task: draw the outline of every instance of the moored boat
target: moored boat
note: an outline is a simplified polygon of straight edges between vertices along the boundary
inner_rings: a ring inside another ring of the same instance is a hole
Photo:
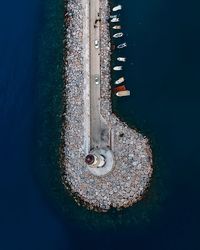
[[[114,11],[114,12],[122,9],[122,5],[118,5],[114,7],[113,8],[112,10]]]
[[[112,18],[111,21],[113,23],[119,22],[119,18],[115,17],[116,18]]]
[[[127,47],[126,41],[125,43],[123,43],[117,46],[117,48],[121,49],[122,48]]]
[[[115,84],[120,84],[124,82],[125,81],[124,77],[120,77],[119,79],[115,81]]]
[[[117,60],[121,62],[125,62],[126,60],[126,58],[124,57],[118,57]]]
[[[128,90],[124,90],[123,91],[119,91],[115,94],[119,97],[130,96],[130,91]]]
[[[116,66],[112,68],[114,69],[112,70],[118,71],[122,70],[122,66]]]
[[[113,35],[114,38],[119,38],[123,36],[123,34],[124,33],[120,32]]]
[[[114,93],[116,93],[120,91],[125,91],[126,89],[125,85],[121,85],[123,86],[118,86],[113,89]]]
[[[115,25],[117,26],[113,26],[113,29],[117,30],[121,29],[121,26],[119,25]]]

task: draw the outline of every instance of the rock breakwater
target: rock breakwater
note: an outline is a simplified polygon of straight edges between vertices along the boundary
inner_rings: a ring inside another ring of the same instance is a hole
[[[86,166],[85,161],[84,136],[84,131],[85,127],[84,122],[84,106],[85,102],[84,93],[84,52],[83,35],[84,9],[82,0],[68,0],[66,3],[65,26],[65,47],[64,62],[65,68],[64,72],[65,86],[64,92],[65,102],[63,137],[64,142],[62,167],[63,171],[63,183],[70,191],[78,202],[84,204],[87,208],[99,211],[107,211],[113,207],[118,209],[131,206],[143,197],[144,193],[148,186],[152,173],[152,153],[147,138],[136,131],[130,128],[112,113],[112,109],[110,85],[110,50],[109,18],[110,12],[108,0],[100,0],[101,36],[101,44],[100,42],[101,54],[101,114],[111,130],[113,141],[112,149],[115,163],[113,170],[105,176],[98,177],[93,175]]]

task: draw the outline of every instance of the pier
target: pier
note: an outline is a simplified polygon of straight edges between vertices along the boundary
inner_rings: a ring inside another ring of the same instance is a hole
[[[64,114],[65,118],[63,139],[64,143],[63,151],[64,161],[62,166],[63,170],[63,183],[70,191],[78,202],[84,205],[88,208],[98,211],[108,211],[111,207],[120,208],[124,208],[132,205],[142,198],[149,184],[152,173],[152,158],[151,149],[147,138],[129,127],[112,113],[112,107],[110,89],[110,47],[109,20],[110,12],[108,0],[68,0],[66,4],[65,27],[66,36],[65,41],[66,51],[64,55],[65,71],[65,90],[66,106]]]

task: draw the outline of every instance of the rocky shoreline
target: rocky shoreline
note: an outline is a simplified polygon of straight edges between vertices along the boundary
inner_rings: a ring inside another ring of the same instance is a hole
[[[114,140],[114,147],[113,151],[115,163],[114,169],[110,173],[103,177],[99,177],[92,175],[85,165],[84,139],[83,108],[84,104],[83,91],[83,71],[84,65],[83,52],[83,24],[84,16],[82,4],[82,0],[68,0],[65,4],[66,13],[65,18],[64,63],[64,79],[65,83],[64,94],[64,98],[65,106],[62,138],[64,142],[62,153],[62,175],[63,183],[73,196],[78,203],[83,204],[88,208],[98,211],[107,211],[113,207],[119,209],[130,206],[142,198],[149,184],[153,172],[152,163],[152,154],[148,139],[136,131],[130,128],[112,113],[112,109],[110,83],[110,58],[111,58],[109,26],[108,20],[109,16],[109,4],[108,0],[100,0],[101,12],[100,10],[101,24],[101,113],[107,124],[111,127]]]

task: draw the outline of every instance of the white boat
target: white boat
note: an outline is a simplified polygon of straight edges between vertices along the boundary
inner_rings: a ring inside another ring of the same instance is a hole
[[[116,6],[111,10],[116,11],[117,11],[122,9],[122,5],[118,5]]]
[[[121,26],[119,25],[115,25],[117,26],[113,26],[113,29],[117,30],[121,29]]]
[[[115,84],[119,84],[123,83],[125,79],[123,78],[125,77],[120,77],[116,82],[115,80]]]
[[[126,58],[124,57],[118,57],[117,60],[123,62],[127,61],[126,60]]]
[[[123,91],[119,91],[115,94],[119,97],[128,96],[130,96],[130,91],[129,90],[125,90]]]
[[[126,43],[125,43],[123,43],[119,45],[116,47],[120,49],[128,46],[127,45]]]
[[[123,36],[123,34],[124,33],[120,32],[113,35],[114,38],[119,38]]]
[[[119,18],[115,17],[116,18],[112,18],[111,21],[112,23],[119,22]]]
[[[110,15],[111,20],[113,18],[117,18],[117,15]]]
[[[116,66],[112,68],[114,69],[112,70],[118,71],[122,70],[122,66]]]

